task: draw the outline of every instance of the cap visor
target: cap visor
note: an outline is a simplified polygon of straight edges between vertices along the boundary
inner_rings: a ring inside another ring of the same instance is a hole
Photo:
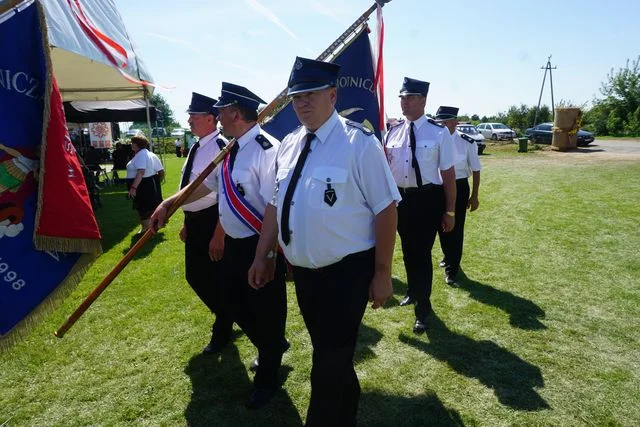
[[[329,84],[324,84],[316,82],[306,82],[302,83],[296,84],[289,88],[287,94],[288,96],[300,93],[322,90],[333,86]]]

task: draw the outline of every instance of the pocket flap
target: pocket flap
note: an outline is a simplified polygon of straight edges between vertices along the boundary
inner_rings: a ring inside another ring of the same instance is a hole
[[[348,170],[343,168],[331,167],[319,167],[314,170],[312,174],[313,178],[327,183],[346,183],[348,175]]]

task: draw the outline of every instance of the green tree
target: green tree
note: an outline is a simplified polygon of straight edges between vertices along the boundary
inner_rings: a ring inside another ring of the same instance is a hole
[[[640,135],[640,56],[634,61],[627,60],[625,67],[621,68],[617,71],[611,70],[606,79],[602,84],[600,91],[604,99],[594,99],[592,110],[585,115],[586,125],[602,135],[621,135],[636,136]]]
[[[180,125],[175,119],[174,113],[173,111],[163,96],[156,92],[152,96],[150,99],[150,104],[156,107],[159,113],[158,118],[158,126],[160,126],[160,121],[162,121],[162,127],[171,128],[180,127]],[[134,122],[131,128],[146,128],[147,125],[146,122]],[[152,122],[152,127],[155,127],[153,123]]]
[[[471,120],[475,122],[480,121],[480,117],[476,114],[474,114],[471,116]]]

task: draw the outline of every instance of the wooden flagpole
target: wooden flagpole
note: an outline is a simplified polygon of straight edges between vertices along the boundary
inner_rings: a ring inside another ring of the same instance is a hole
[[[102,281],[85,299],[54,334],[57,338],[62,338],[92,304],[113,281],[133,258],[136,254],[153,236],[153,232],[149,228],[143,235]],[[193,182],[189,184],[169,208],[166,217],[166,221],[172,216],[205,179],[224,159],[236,142],[233,138],[218,154]],[[316,59],[323,60],[330,56],[340,44],[345,42],[358,26],[365,22],[371,13],[375,11],[378,5],[382,6],[392,0],[376,0],[376,3],[365,12]],[[272,112],[286,95],[287,89],[285,89],[258,114],[258,122],[262,121],[266,116]]]

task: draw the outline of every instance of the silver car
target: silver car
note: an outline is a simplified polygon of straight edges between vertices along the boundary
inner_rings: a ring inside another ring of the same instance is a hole
[[[485,138],[495,140],[511,140],[516,137],[516,133],[511,129],[505,125],[501,123],[482,123],[476,126],[477,129]]]
[[[486,146],[484,136],[479,133],[475,126],[470,123],[460,122],[456,127],[459,132],[465,134],[474,139],[477,145],[478,149],[478,154],[482,154]]]

